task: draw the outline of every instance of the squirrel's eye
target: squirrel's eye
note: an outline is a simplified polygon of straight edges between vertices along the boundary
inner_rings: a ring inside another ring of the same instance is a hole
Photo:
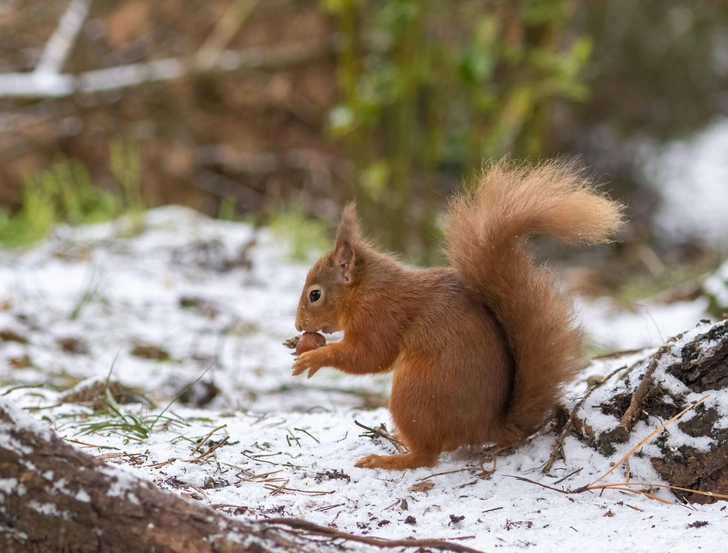
[[[312,303],[317,301],[321,298],[321,294],[320,290],[312,290],[309,295],[310,300]]]

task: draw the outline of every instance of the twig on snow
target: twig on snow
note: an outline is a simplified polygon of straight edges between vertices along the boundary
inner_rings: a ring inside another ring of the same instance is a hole
[[[259,520],[260,523],[279,526],[285,526],[293,530],[300,530],[310,534],[325,536],[334,539],[345,539],[382,548],[391,548],[412,547],[437,549],[443,551],[451,551],[457,553],[482,553],[476,550],[463,545],[450,543],[441,540],[419,539],[411,539],[389,540],[383,538],[360,536],[341,532],[333,528],[321,526],[304,520],[288,518],[273,518],[275,519]]]
[[[373,428],[364,425],[355,420],[354,423],[358,426],[368,431],[371,435],[371,437],[379,436],[389,441],[394,446],[398,453],[407,453],[407,448],[398,440],[387,431],[383,424]]]

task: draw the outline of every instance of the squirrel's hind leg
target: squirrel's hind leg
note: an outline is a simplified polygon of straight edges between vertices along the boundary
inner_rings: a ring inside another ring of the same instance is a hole
[[[422,467],[430,467],[437,464],[439,455],[437,451],[413,451],[409,453],[386,456],[373,454],[360,458],[354,465],[361,468],[379,468],[391,470],[401,470]]]

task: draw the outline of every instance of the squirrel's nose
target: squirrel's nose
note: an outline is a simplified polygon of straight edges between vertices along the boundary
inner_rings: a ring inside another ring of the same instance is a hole
[[[298,323],[296,323],[295,326],[297,330],[297,331],[301,332],[303,330],[302,326]]]

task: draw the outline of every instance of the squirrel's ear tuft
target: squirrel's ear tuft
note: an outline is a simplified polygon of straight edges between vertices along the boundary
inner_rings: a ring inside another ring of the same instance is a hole
[[[356,205],[354,201],[347,204],[342,212],[336,236],[336,243],[338,247],[340,242],[346,241],[350,243],[355,243],[361,241],[361,230],[356,211]]]
[[[340,270],[340,276],[346,284],[350,284],[354,281],[356,258],[356,250],[361,240],[361,231],[358,219],[356,213],[356,204],[352,202],[348,204],[343,210],[337,232],[334,250],[334,262]]]

